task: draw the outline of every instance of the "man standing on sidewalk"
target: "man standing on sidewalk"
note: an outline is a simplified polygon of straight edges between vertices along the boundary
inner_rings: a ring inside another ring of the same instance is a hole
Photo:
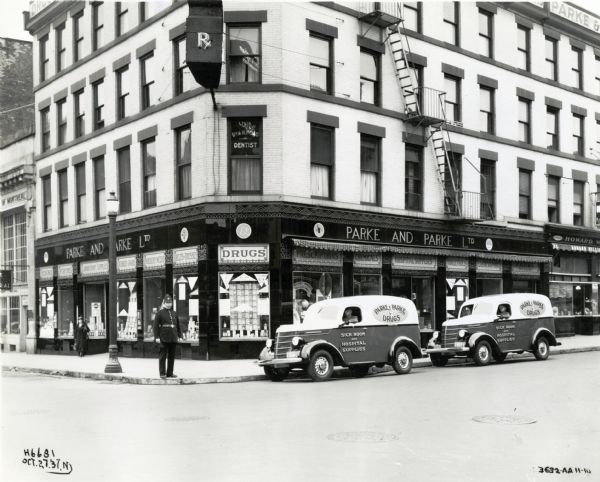
[[[177,342],[181,337],[181,331],[177,314],[172,310],[173,302],[171,295],[166,294],[163,300],[162,306],[156,315],[154,321],[154,334],[156,343],[160,343],[159,360],[159,374],[161,378],[177,378],[173,372],[174,366],[174,360]],[[165,362],[168,358],[166,370],[165,372]]]

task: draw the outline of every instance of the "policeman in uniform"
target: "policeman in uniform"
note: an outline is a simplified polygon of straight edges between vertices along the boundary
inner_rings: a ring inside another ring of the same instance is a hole
[[[173,374],[174,360],[177,342],[182,336],[177,314],[172,310],[173,302],[171,295],[166,294],[161,308],[156,315],[154,321],[154,326],[155,342],[160,343],[159,360],[159,373],[161,378],[176,378],[177,376]],[[168,357],[167,368],[165,372],[165,362]]]

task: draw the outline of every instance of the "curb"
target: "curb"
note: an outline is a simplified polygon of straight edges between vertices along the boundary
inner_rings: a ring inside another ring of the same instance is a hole
[[[75,371],[11,366],[2,366],[2,372],[26,373],[71,378],[76,378],[125,384],[144,385],[183,385],[248,382],[253,381],[267,381],[266,375],[248,375],[225,377],[187,378],[181,378],[166,380],[157,378],[135,377],[124,375],[82,372]],[[551,355],[556,355],[600,351],[600,346],[592,346],[551,350]],[[413,366],[420,368],[433,366],[428,358],[415,359]],[[378,374],[393,371],[392,367],[387,365],[381,368],[372,368],[371,374]],[[511,355],[511,358],[528,358],[534,356],[529,353]],[[336,378],[352,377],[345,371],[339,371],[335,374]],[[463,364],[464,360],[460,359],[458,364]]]

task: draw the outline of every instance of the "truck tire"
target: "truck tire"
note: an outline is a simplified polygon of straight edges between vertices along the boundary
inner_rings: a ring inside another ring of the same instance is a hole
[[[308,373],[312,380],[317,382],[329,379],[332,375],[334,366],[332,356],[325,350],[317,350],[310,358],[308,369]]]
[[[477,366],[484,366],[490,363],[492,356],[492,351],[490,345],[487,341],[483,340],[478,342],[475,346],[473,350],[473,358]]]
[[[549,345],[547,339],[544,337],[539,337],[536,341],[534,347],[533,354],[537,360],[546,360],[549,355]]]
[[[392,365],[397,374],[407,374],[411,371],[413,362],[411,350],[404,346],[400,346],[395,349],[394,354]]]

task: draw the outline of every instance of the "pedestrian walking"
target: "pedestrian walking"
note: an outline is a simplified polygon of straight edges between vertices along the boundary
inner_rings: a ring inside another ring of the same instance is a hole
[[[159,374],[161,378],[178,378],[173,372],[175,353],[178,339],[181,339],[182,335],[177,314],[172,310],[173,302],[171,295],[167,294],[164,298],[161,308],[156,315],[154,321],[154,334],[156,343],[160,343],[159,358]]]
[[[87,352],[90,328],[85,321],[82,316],[78,316],[78,323],[76,335],[76,347],[78,351],[80,357],[84,357]]]

